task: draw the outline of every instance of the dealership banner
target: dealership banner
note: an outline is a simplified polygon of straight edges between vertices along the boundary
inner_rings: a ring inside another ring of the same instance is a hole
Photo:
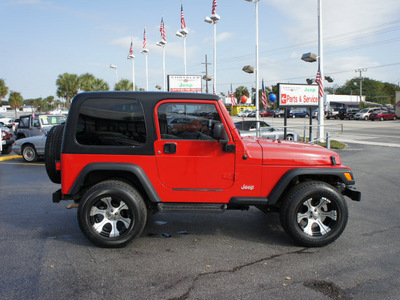
[[[278,105],[281,107],[297,107],[295,106],[303,107],[318,106],[318,85],[298,84],[286,84],[278,83]]]
[[[173,92],[184,92],[201,93],[202,91],[202,81],[201,83],[202,78],[201,75],[168,75],[168,91]]]

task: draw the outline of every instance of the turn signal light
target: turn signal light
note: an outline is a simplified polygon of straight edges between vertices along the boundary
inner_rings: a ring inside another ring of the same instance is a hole
[[[351,173],[346,173],[348,172],[344,173],[345,176],[347,180],[351,181],[352,180],[353,180]]]

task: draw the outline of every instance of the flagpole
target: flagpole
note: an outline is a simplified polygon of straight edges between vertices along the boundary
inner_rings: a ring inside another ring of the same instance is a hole
[[[134,58],[132,58],[132,80],[133,86],[132,91],[135,91],[135,75],[134,62]]]
[[[148,84],[148,56],[146,53],[145,57],[146,69],[146,91],[150,90],[149,89]]]
[[[166,75],[165,60],[165,44],[163,47],[163,90],[166,91]]]
[[[322,1],[318,0],[318,67],[320,74],[320,78],[322,84],[324,79],[323,72],[323,49],[322,26]],[[318,112],[319,110],[318,117],[319,123],[318,138],[321,142],[324,138],[324,119],[325,115],[324,108],[324,98],[322,93],[322,98],[321,95],[321,91],[319,94],[319,107]]]

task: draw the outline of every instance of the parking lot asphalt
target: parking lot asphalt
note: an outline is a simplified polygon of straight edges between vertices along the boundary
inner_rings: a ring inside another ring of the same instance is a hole
[[[352,167],[356,180],[356,188],[362,192],[362,202],[348,201],[349,211],[349,222],[343,234],[334,244],[321,248],[305,248],[296,246],[281,229],[279,218],[276,214],[266,215],[253,207],[248,211],[228,211],[222,214],[185,214],[163,213],[149,216],[143,235],[123,249],[105,249],[94,246],[81,234],[76,219],[76,210],[64,209],[70,202],[52,203],[51,194],[60,187],[50,182],[46,174],[43,161],[33,164],[24,163],[21,158],[0,162],[0,279],[0,299],[111,299],[307,299],[397,299],[400,292],[400,250],[398,215],[400,200],[398,185],[398,148],[349,143],[347,149],[338,151],[344,164]],[[365,131],[357,125],[349,135],[356,135]],[[392,135],[392,130],[381,129],[388,135]],[[374,135],[382,132],[372,130]],[[392,122],[391,127],[400,125]]]

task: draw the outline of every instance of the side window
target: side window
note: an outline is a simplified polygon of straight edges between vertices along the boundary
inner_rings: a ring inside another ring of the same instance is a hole
[[[221,122],[220,116],[214,104],[171,103],[165,103],[160,106],[158,110],[158,119],[160,128],[161,138],[164,140],[208,140],[212,141],[216,140],[212,136],[212,131],[215,124]]]
[[[22,117],[24,118],[20,118],[19,127],[20,128],[25,128],[29,127],[29,117]]]
[[[143,109],[140,103],[132,100],[116,99],[109,99],[105,100],[99,99],[90,99],[83,103],[80,111],[76,134],[76,138],[77,142],[83,145],[112,146],[137,146],[146,143],[146,129]]]

